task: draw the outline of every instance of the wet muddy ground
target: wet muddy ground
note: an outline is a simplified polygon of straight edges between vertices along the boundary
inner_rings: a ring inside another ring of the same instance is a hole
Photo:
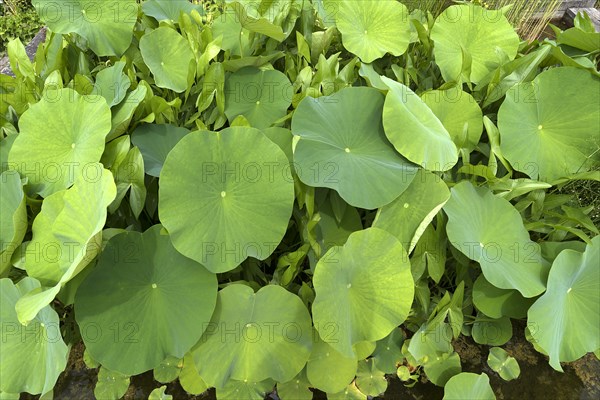
[[[455,350],[460,354],[464,372],[487,373],[498,400],[593,400],[600,399],[600,361],[591,353],[576,362],[563,364],[564,373],[557,372],[550,367],[545,356],[535,351],[532,345],[524,338],[523,327],[515,323],[513,338],[502,347],[519,362],[521,370],[520,378],[512,381],[504,381],[486,365],[489,347],[476,344],[469,337],[462,337],[454,343]],[[83,361],[83,345],[77,345],[71,353],[67,369],[60,377],[54,391],[54,400],[94,400],[93,392],[96,381],[97,369],[87,369]],[[425,377],[412,388],[406,388],[399,379],[390,376],[388,389],[382,399],[423,400],[435,400],[443,398],[443,389],[427,382]],[[147,399],[152,390],[163,385],[154,380],[151,371],[131,378],[131,383],[124,400],[138,400]],[[175,400],[216,400],[214,389],[198,396],[188,395],[176,381],[167,385],[166,393],[171,394]],[[314,400],[325,399],[324,393],[316,392]],[[29,400],[38,398],[36,396],[24,396],[20,398]],[[270,394],[267,399],[277,399],[276,394]]]

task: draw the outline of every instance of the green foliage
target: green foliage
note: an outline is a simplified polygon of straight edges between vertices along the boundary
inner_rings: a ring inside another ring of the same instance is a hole
[[[14,12],[5,9],[2,15],[0,15],[0,57],[6,56],[6,49],[9,41],[18,38],[24,43],[28,43],[36,34],[43,25],[38,15],[32,7],[20,7]],[[3,5],[8,9],[8,5]]]
[[[83,341],[87,366],[100,368],[95,393],[98,398],[121,398],[132,376],[150,371],[159,383],[178,381],[187,393],[198,395],[215,386],[218,399],[261,399],[276,388],[281,399],[310,399],[312,387],[326,392],[329,399],[366,399],[384,392],[393,373],[410,387],[424,375],[435,385],[444,386],[445,398],[495,398],[487,376],[461,372],[463,365],[452,343],[464,335],[485,346],[501,346],[511,339],[514,319],[527,321],[527,337],[555,368],[599,349],[600,300],[598,202],[594,188],[600,181],[598,34],[587,16],[579,16],[573,29],[557,32],[556,41],[521,42],[507,16],[464,1],[442,11],[429,2],[314,0],[188,2],[155,0],[106,2],[37,0],[33,2],[50,31],[31,62],[20,39],[6,45],[14,76],[0,75],[1,234],[0,263],[3,346],[0,355],[0,393],[49,394],[66,365],[69,349]],[[518,362],[498,347],[490,349],[489,366],[505,379],[518,378]],[[151,399],[170,399],[166,385],[151,392]],[[66,12],[52,16],[52,6]]]
[[[498,347],[492,347],[490,351],[487,362],[490,367],[502,377],[502,379],[509,381],[518,378],[520,374],[520,368],[518,363],[515,358],[510,356],[506,351]]]

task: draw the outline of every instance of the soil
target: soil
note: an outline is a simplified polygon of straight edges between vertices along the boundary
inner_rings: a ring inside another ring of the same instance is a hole
[[[544,400],[548,399],[573,400],[594,400],[600,398],[600,361],[591,353],[577,361],[563,364],[564,373],[556,371],[549,366],[547,357],[537,352],[524,337],[524,322],[513,321],[513,338],[502,347],[520,363],[521,375],[514,381],[505,381],[486,364],[490,346],[479,345],[469,337],[462,336],[453,343],[455,350],[460,356],[464,372],[487,373],[498,400]],[[84,345],[80,343],[71,350],[66,370],[60,377],[54,389],[54,400],[95,400],[93,393],[97,378],[98,369],[88,369],[83,361]],[[390,376],[388,389],[381,399],[432,400],[443,399],[443,389],[432,384],[424,377],[412,388],[406,388],[399,379]],[[147,399],[152,390],[163,385],[153,379],[152,371],[133,377],[123,400],[138,400]],[[171,394],[175,400],[216,400],[214,388],[199,396],[188,395],[176,381],[167,384],[166,393]],[[322,400],[326,398],[323,392],[315,391],[314,400]],[[20,396],[22,400],[37,400],[39,396],[25,395]],[[279,400],[275,394],[270,394],[266,399]]]

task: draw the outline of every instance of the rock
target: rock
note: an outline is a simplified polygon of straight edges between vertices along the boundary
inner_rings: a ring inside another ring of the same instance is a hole
[[[39,45],[45,41],[47,28],[43,26],[36,35],[31,41],[25,48],[26,53],[29,58],[32,62],[34,58]],[[8,56],[4,56],[0,61],[0,73],[12,76],[15,76],[10,66],[10,62]]]

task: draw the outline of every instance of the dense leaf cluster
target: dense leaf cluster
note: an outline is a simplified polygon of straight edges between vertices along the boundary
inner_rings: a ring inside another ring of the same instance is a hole
[[[99,368],[97,398],[121,398],[132,376],[152,370],[160,383],[178,380],[191,395],[215,386],[218,399],[260,399],[275,388],[282,399],[311,399],[313,387],[336,399],[364,399],[386,391],[388,373],[409,383],[423,375],[436,385],[445,386],[446,398],[495,398],[486,374],[461,373],[461,361],[451,342],[464,334],[480,344],[502,347],[511,337],[515,320],[538,351],[547,354],[553,369],[600,349],[600,237],[590,216],[595,206],[584,207],[560,188],[578,181],[600,181],[600,75],[597,69],[600,37],[586,16],[579,16],[575,28],[556,32],[556,40],[522,42],[501,10],[489,10],[467,2],[451,6],[437,17],[394,0],[335,0],[227,1],[199,4],[186,1],[84,0],[33,0],[33,4],[49,30],[32,63],[19,40],[10,41],[8,51],[14,76],[0,75],[1,233],[0,295],[2,335],[0,395],[50,393],[65,365],[71,345],[84,341],[88,367]],[[490,349],[489,366],[506,380],[519,377],[518,361],[500,347]],[[163,387],[152,392],[151,398],[168,398]]]

